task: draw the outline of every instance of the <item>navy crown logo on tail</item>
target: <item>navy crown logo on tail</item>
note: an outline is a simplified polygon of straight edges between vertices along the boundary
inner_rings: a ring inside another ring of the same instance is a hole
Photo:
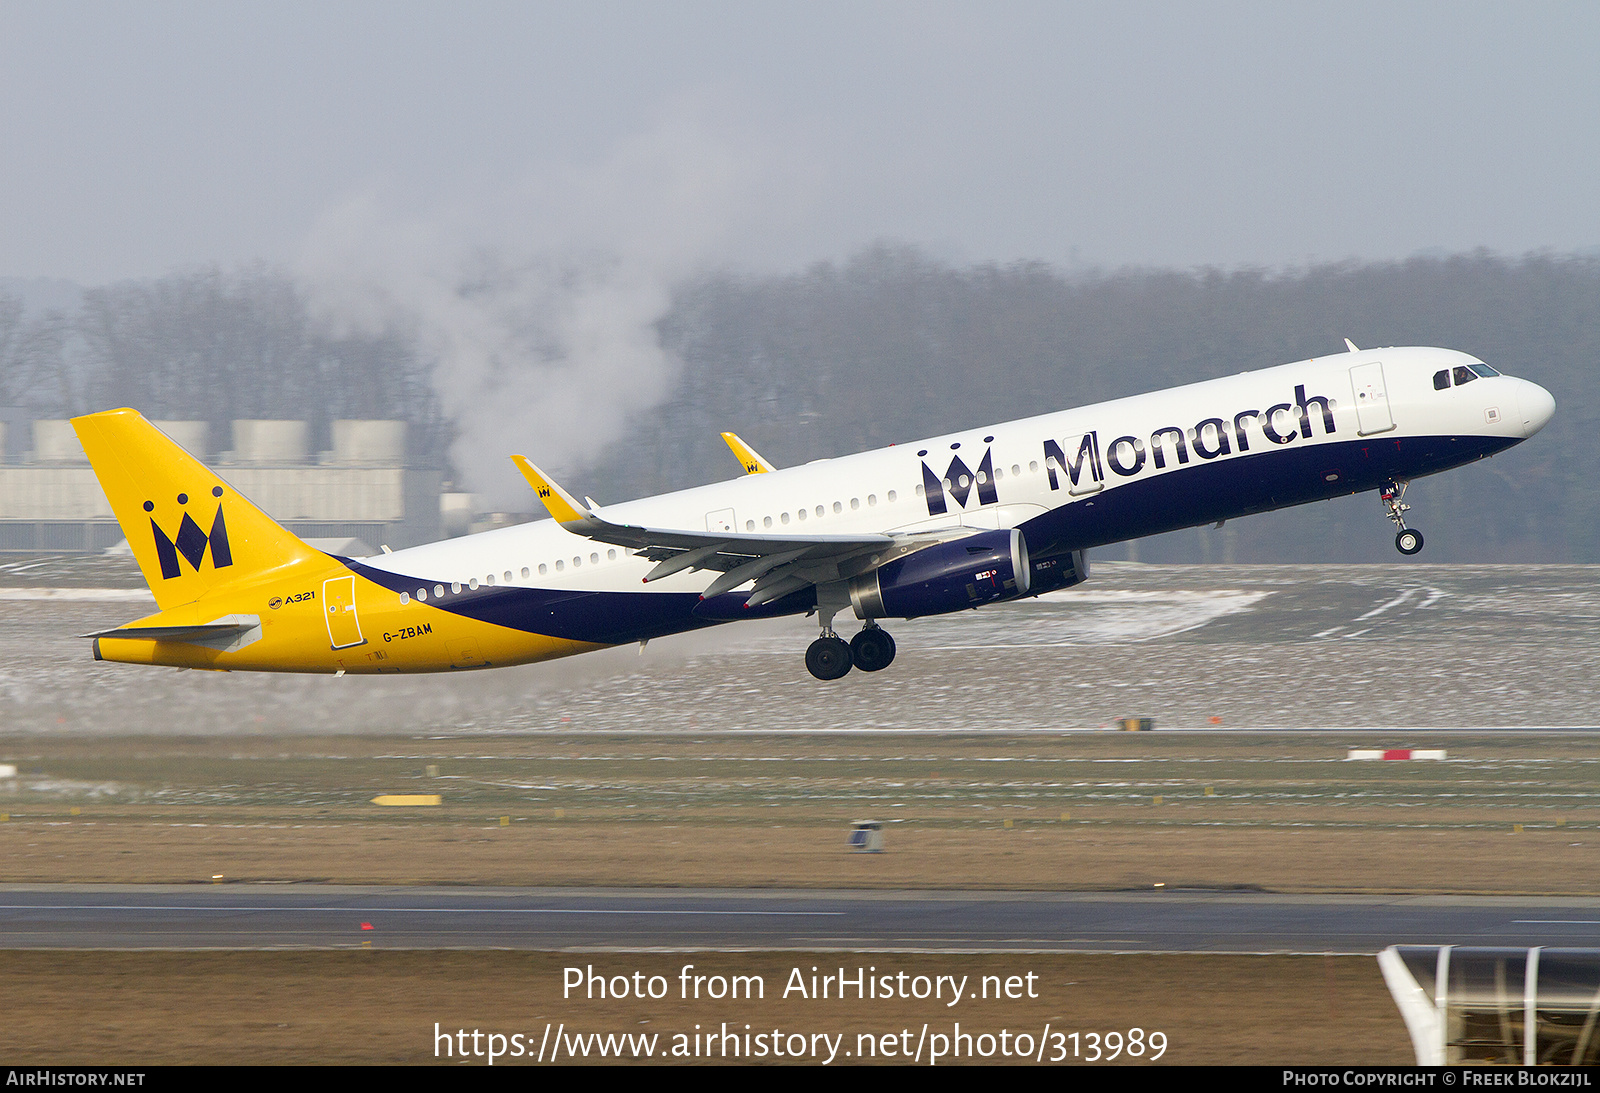
[[[157,556],[160,562],[163,579],[170,579],[181,576],[180,554],[197,572],[209,546],[214,570],[232,566],[232,560],[223,508],[220,500],[208,535],[186,510],[176,536],[170,538],[151,516],[151,527]],[[180,505],[187,505],[187,494],[179,494],[177,500]],[[146,500],[144,507],[147,512],[153,511],[154,503]],[[213,490],[213,495],[220,499],[223,491],[219,486]]]

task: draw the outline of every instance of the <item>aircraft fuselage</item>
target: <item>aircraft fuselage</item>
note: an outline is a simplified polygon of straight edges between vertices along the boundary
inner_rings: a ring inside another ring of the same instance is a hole
[[[1491,456],[1537,432],[1554,412],[1550,394],[1531,382],[1498,374],[1467,354],[1442,349],[1392,348],[1340,354],[959,432],[605,507],[592,514],[613,525],[750,538],[816,543],[823,538],[882,535],[925,542],[1014,529],[1021,532],[1020,572],[984,602],[1050,590],[1082,579],[1082,550],[1400,483]],[[236,647],[101,636],[96,654],[106,659],[243,670],[372,672],[445,670],[525,663],[689,630],[726,621],[839,607],[852,578],[881,568],[887,555],[854,555],[836,569],[803,569],[812,583],[757,604],[747,585],[704,597],[711,577],[694,567],[642,583],[662,559],[575,532],[556,520],[543,520],[362,559],[303,556],[288,565],[256,565],[253,577],[215,581],[198,599],[129,627],[259,618],[253,638]],[[857,614],[880,602],[850,586]],[[197,530],[217,522],[196,505]]]

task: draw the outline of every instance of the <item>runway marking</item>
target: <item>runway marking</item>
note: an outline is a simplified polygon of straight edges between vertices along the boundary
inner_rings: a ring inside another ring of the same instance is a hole
[[[1568,924],[1591,925],[1600,925],[1600,920],[1513,920],[1513,924]]]
[[[1416,592],[1421,589],[1412,588],[1404,591],[1399,596],[1376,607],[1357,617],[1356,621],[1361,621],[1375,617],[1403,604]]]

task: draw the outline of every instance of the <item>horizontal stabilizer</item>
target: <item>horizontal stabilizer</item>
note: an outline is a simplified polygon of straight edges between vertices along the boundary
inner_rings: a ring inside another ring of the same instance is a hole
[[[163,626],[136,626],[122,627],[81,635],[85,638],[172,642],[204,646],[224,650],[240,647],[251,643],[254,639],[244,640],[253,633],[259,637],[261,619],[254,615],[230,615],[206,624]]]

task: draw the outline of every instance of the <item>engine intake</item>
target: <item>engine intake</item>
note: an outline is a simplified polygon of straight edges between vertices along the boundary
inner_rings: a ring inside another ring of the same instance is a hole
[[[1019,529],[980,532],[956,541],[938,544],[894,560],[849,582],[850,597],[858,619],[890,617],[911,618],[949,612],[1027,595],[1032,577],[1026,542]]]

